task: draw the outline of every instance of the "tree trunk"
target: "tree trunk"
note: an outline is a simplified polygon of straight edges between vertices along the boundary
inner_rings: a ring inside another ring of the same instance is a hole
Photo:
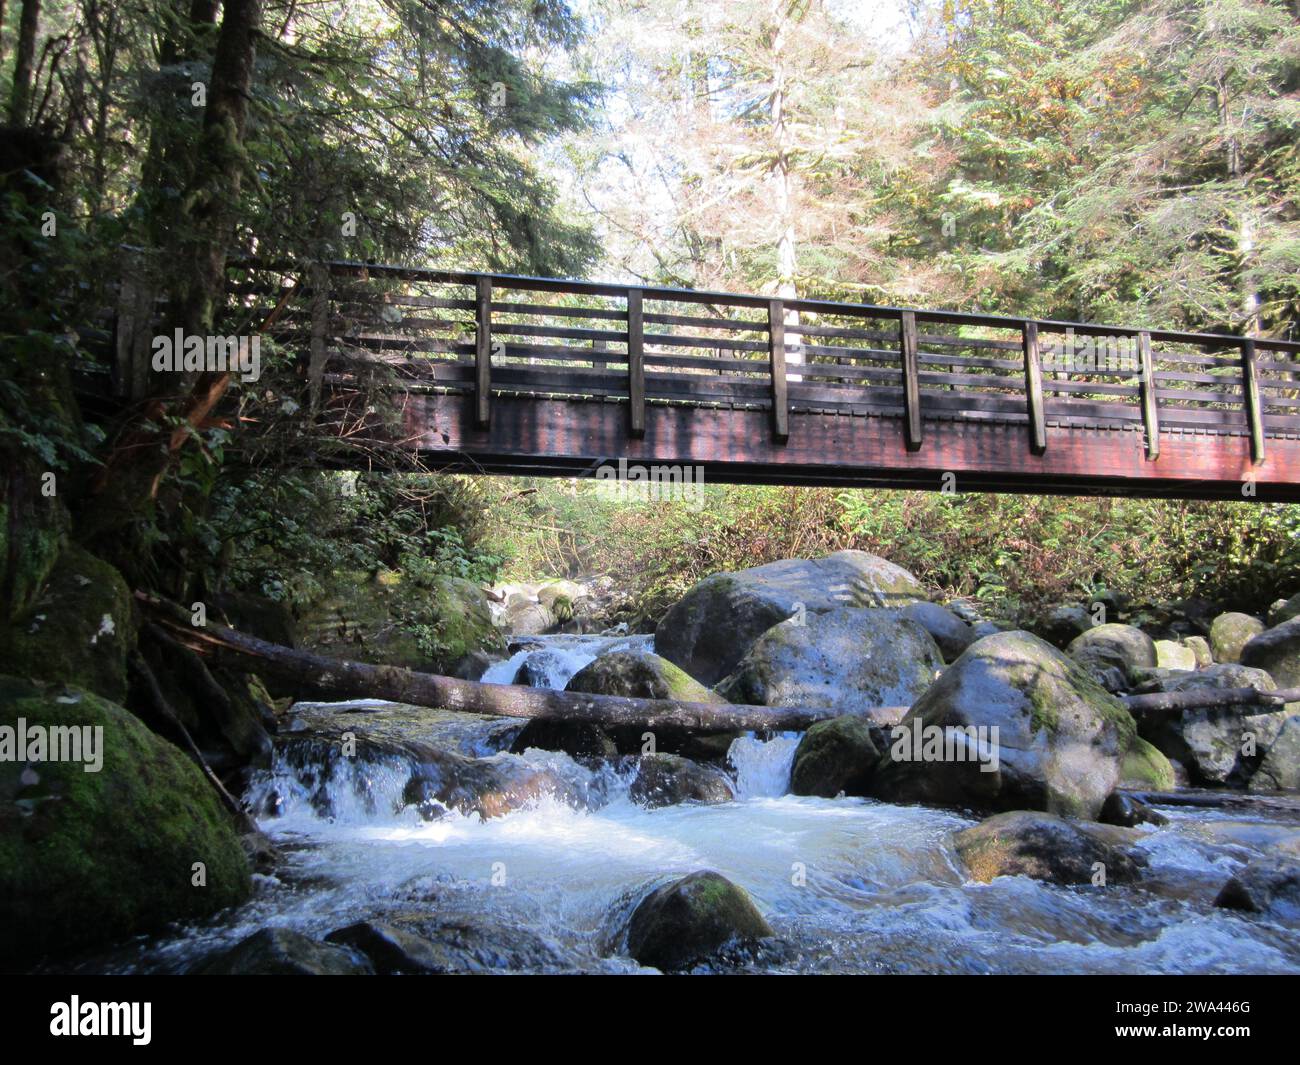
[[[9,107],[9,123],[14,126],[23,126],[26,121],[31,92],[41,5],[40,0],[23,0],[20,16],[19,33]]]
[[[135,596],[145,610],[172,638],[201,654],[214,656],[224,664],[287,681],[316,696],[339,698],[376,698],[422,706],[478,714],[584,722],[613,727],[673,728],[707,732],[743,730],[802,731],[816,723],[839,715],[835,709],[684,702],[558,691],[513,685],[485,684],[404,669],[335,659],[259,640],[212,622],[195,629],[184,609],[139,591]],[[1209,690],[1126,697],[1122,699],[1134,715],[1166,714],[1194,708],[1218,708],[1262,704],[1262,712],[1281,711],[1287,701],[1300,701],[1300,689],[1263,692],[1250,688]],[[875,723],[888,726],[898,722],[910,708],[903,706],[873,708],[869,715]]]

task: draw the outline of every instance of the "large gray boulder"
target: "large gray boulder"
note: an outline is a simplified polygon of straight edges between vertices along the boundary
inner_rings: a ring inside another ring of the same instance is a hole
[[[915,622],[928,632],[938,646],[945,661],[953,661],[977,638],[972,626],[945,607],[929,602],[918,602],[902,608],[898,612],[901,617]]]
[[[1056,604],[1046,609],[1033,623],[1032,628],[1035,633],[1055,646],[1065,648],[1077,637],[1092,628],[1095,623],[1092,614],[1083,606],[1076,604]]]
[[[1267,670],[1281,688],[1300,687],[1300,616],[1257,634],[1245,644],[1241,651],[1240,660],[1243,664]]]
[[[716,573],[697,583],[661,620],[655,633],[656,651],[705,684],[714,684],[732,672],[754,641],[775,624],[797,615],[814,614],[847,606],[868,607],[900,607],[925,599],[924,589],[910,572],[866,552],[846,550],[815,560],[781,560],[742,571]]]
[[[1300,920],[1300,861],[1284,855],[1270,855],[1253,860],[1231,878],[1225,885],[1215,901],[1215,906],[1266,915],[1290,921]]]
[[[868,715],[878,707],[909,706],[933,681],[943,662],[936,643],[920,625],[891,611],[840,608],[779,623],[758,638],[731,674],[716,687],[719,694],[733,703],[831,708],[846,714]]]
[[[992,634],[971,646],[914,704],[895,731],[894,743],[882,757],[871,786],[872,795],[882,799],[966,806],[991,810],[1035,809],[1093,820],[1120,779],[1121,763],[1137,735],[1133,720],[1122,703],[1099,686],[1083,668],[1049,644],[1025,631]],[[926,747],[918,751],[914,739],[923,741],[929,736],[952,737],[937,754]],[[992,733],[978,733],[980,727],[999,730],[989,758]],[[987,745],[976,750],[979,739]]]
[[[1265,630],[1264,624],[1257,617],[1237,612],[1226,612],[1215,617],[1211,625],[1210,636],[1210,644],[1215,661],[1221,663],[1239,663],[1242,650],[1247,643]]]
[[[1108,690],[1115,691],[1127,690],[1135,670],[1156,667],[1157,657],[1154,642],[1142,630],[1130,625],[1110,623],[1096,626],[1076,637],[1068,646],[1068,653]]]
[[[1288,598],[1276,601],[1270,607],[1267,618],[1269,628],[1275,627],[1300,615],[1300,592]]]
[[[627,927],[627,952],[641,964],[667,971],[681,971],[707,960],[727,944],[750,943],[774,935],[773,931],[754,906],[745,891],[716,872],[704,871],[694,873],[659,887],[644,898],[632,914]]]
[[[1166,755],[1184,765],[1195,783],[1209,786],[1240,785],[1248,780],[1280,732],[1289,712],[1252,713],[1245,706],[1208,709],[1189,709],[1173,715],[1151,715],[1139,723],[1140,733]],[[1162,692],[1176,692],[1253,687],[1264,692],[1276,689],[1273,678],[1263,670],[1238,664],[1220,663],[1201,671],[1171,674],[1155,679],[1154,686]]]

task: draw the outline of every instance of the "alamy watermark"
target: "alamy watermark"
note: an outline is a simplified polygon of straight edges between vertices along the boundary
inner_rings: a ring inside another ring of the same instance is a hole
[[[178,327],[171,336],[159,335],[153,338],[152,368],[156,373],[173,372],[237,372],[245,382],[255,382],[260,376],[260,335],[244,336],[211,336],[187,335]]]
[[[103,765],[103,727],[67,725],[52,726],[28,725],[25,718],[20,717],[15,725],[0,726],[0,762],[83,762],[83,772],[99,772]]]
[[[999,747],[1000,727],[982,725],[954,726],[922,725],[920,718],[913,718],[910,724],[895,725],[891,730],[890,758],[896,762],[972,762],[980,764],[980,772],[997,772],[1000,766]]]
[[[596,469],[594,475],[602,494],[620,501],[653,502],[678,501],[697,511],[704,507],[704,470],[703,466],[677,465],[652,465],[630,464],[626,458],[620,458],[616,464],[604,463]]]
[[[1137,374],[1141,368],[1141,360],[1134,337],[1077,336],[1067,335],[1041,339],[1041,367],[1047,371],[1085,374],[1101,372]]]

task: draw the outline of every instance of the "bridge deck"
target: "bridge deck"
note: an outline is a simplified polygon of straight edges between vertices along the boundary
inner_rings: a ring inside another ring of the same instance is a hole
[[[1300,342],[729,294],[338,263],[317,274],[317,291],[294,303],[277,326],[278,340],[306,347],[328,387],[344,391],[382,364],[398,392],[409,437],[431,464],[492,471],[575,474],[609,460],[702,466],[707,480],[1177,496],[1300,500]],[[260,304],[268,291],[252,274],[239,291],[249,306]]]

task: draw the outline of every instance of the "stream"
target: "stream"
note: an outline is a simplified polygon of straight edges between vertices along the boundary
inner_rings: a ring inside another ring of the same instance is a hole
[[[1280,973],[1300,970],[1300,923],[1262,920],[1212,906],[1221,883],[1245,862],[1300,832],[1300,807],[1295,803],[1227,811],[1181,806],[1160,807],[1169,823],[1140,829],[1148,869],[1138,885],[1068,889],[1012,876],[985,885],[967,882],[951,846],[951,834],[977,820],[951,811],[857,799],[804,798],[785,794],[797,735],[737,739],[728,755],[737,798],[724,804],[642,808],[627,799],[628,778],[613,766],[591,771],[559,753],[532,750],[525,754],[582,783],[594,801],[581,809],[549,797],[490,821],[454,813],[426,823],[410,807],[397,814],[408,769],[399,762],[360,763],[323,781],[282,755],[254,782],[248,797],[285,859],[275,876],[260,876],[253,901],[223,918],[119,951],[107,967],[114,971],[182,971],[196,960],[270,925],[294,928],[317,938],[354,921],[420,913],[472,943],[484,969],[514,971],[637,972],[620,943],[621,927],[648,887],[694,870],[715,869],[747,890],[778,935],[755,953],[719,964],[740,971],[846,973]],[[480,758],[508,748],[521,722],[363,701],[294,706],[293,729],[310,733],[342,718]],[[507,683],[531,656],[536,676],[558,687],[599,652],[627,639],[565,636],[522,639],[511,660],[491,666],[484,680]]]

